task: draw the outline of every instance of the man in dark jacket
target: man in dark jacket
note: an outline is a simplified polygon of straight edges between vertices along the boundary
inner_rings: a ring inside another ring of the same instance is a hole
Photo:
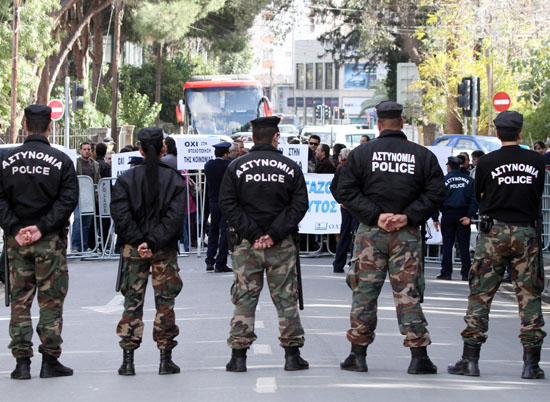
[[[48,139],[51,129],[51,109],[43,105],[31,105],[25,109],[24,129],[29,135],[23,145],[8,152],[3,158],[0,170],[0,223],[7,237],[7,248],[11,278],[11,319],[9,332],[12,340],[9,347],[17,361],[16,369],[10,374],[13,379],[31,379],[30,367],[32,354],[32,325],[30,311],[34,296],[37,292],[40,314],[37,330],[41,343],[39,351],[43,356],[40,377],[72,376],[73,370],[62,365],[58,360],[61,350],[62,310],[68,287],[68,273],[66,260],[67,230],[70,216],[78,203],[78,183],[74,166],[70,158],[62,152],[50,146]]]
[[[437,231],[441,227],[443,245],[441,267],[441,272],[436,279],[451,280],[453,260],[453,247],[456,239],[459,248],[462,267],[461,272],[462,280],[467,281],[471,265],[469,249],[471,231],[470,224],[472,216],[477,212],[478,204],[475,196],[474,187],[474,179],[465,174],[460,171],[460,166],[461,160],[457,157],[448,157],[447,168],[448,173],[445,177],[446,197],[443,205],[440,209],[442,215],[441,224],[439,222],[439,210],[433,215],[434,226]]]
[[[152,267],[152,282],[155,293],[156,314],[153,335],[160,352],[159,374],[168,374],[179,373],[181,369],[171,360],[172,350],[177,344],[175,338],[179,332],[175,319],[174,307],[175,299],[182,287],[177,260],[178,240],[182,235],[186,197],[185,183],[181,175],[167,165],[160,161],[163,144],[163,133],[161,128],[151,127],[140,130],[138,136],[141,146],[140,153],[146,157],[145,162],[127,171],[117,179],[112,195],[111,212],[119,242],[123,247],[123,275],[121,283],[121,291],[125,298],[125,309],[117,328],[117,333],[121,338],[120,345],[123,350],[123,362],[119,370],[119,375],[135,375],[134,362],[134,350],[140,346],[144,325],[142,319],[145,293],[150,267]]]
[[[431,342],[420,303],[424,280],[423,273],[420,226],[426,222],[445,199],[445,190],[442,171],[434,154],[425,148],[408,140],[403,131],[402,106],[392,101],[384,101],[377,105],[379,137],[357,148],[352,152],[340,177],[338,188],[339,200],[360,222],[356,237],[352,266],[348,273],[347,282],[353,291],[351,316],[351,326],[346,335],[352,346],[351,354],[341,365],[342,370],[367,371],[366,356],[366,347],[374,341],[377,318],[376,313],[377,300],[388,271],[395,299],[400,331],[405,337],[404,346],[411,348],[412,359],[408,369],[409,374],[434,374],[438,370],[428,357],[426,348]]]
[[[265,269],[271,296],[278,313],[281,345],[285,350],[285,371],[305,370],[310,366],[300,355],[299,349],[304,343],[304,331],[300,321],[297,303],[296,260],[297,250],[292,237],[308,208],[307,190],[303,174],[297,164],[277,150],[279,134],[278,127],[279,117],[264,117],[252,121],[254,146],[250,152],[231,163],[223,179],[220,191],[220,209],[231,225],[242,238],[242,242],[233,245],[232,259],[235,279],[231,289],[232,301],[235,306],[228,343],[232,350],[232,358],[226,366],[226,371],[246,372],[246,351],[256,339],[254,328],[255,311],[263,285]]]
[[[315,173],[325,174],[323,173],[332,174],[336,171],[335,165],[332,162],[330,158],[330,147],[326,144],[322,143],[317,147],[316,154],[315,152],[317,163],[316,161]]]
[[[227,267],[228,246],[227,239],[227,221],[220,210],[219,203],[219,196],[221,181],[230,162],[228,159],[231,143],[227,142],[223,142],[218,144],[214,145],[216,158],[207,162],[204,167],[204,171],[208,185],[207,187],[209,199],[210,213],[210,228],[208,234],[208,243],[206,261],[206,271],[225,272],[233,271]]]

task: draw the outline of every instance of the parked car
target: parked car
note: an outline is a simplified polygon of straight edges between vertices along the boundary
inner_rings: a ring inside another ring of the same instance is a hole
[[[436,138],[432,146],[448,146],[453,148],[452,154],[457,155],[462,152],[466,152],[470,155],[472,151],[481,150],[486,153],[496,150],[501,148],[501,142],[497,137],[489,136],[481,136],[477,135],[475,136],[455,134],[449,134]]]

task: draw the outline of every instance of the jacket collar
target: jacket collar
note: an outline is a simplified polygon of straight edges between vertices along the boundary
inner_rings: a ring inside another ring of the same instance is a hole
[[[46,144],[50,145],[49,141],[48,140],[44,135],[40,134],[32,134],[27,137],[24,142],[25,143],[32,141],[37,141],[42,142]]]
[[[399,130],[395,130],[385,129],[387,130],[383,130],[380,134],[379,137],[383,137],[396,136],[402,137],[405,139],[407,139],[407,137],[405,133]]]
[[[283,153],[274,147],[270,144],[266,144],[260,143],[262,144],[256,144],[251,148],[251,152],[256,151],[270,151],[274,152]]]

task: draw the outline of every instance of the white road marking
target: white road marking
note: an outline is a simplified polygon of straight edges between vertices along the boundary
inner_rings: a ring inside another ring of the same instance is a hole
[[[272,354],[271,348],[270,345],[266,344],[254,344],[253,347],[253,353],[256,354]]]
[[[255,392],[260,393],[272,393],[276,392],[277,388],[277,385],[275,377],[258,377],[256,382],[256,386],[254,389]]]
[[[88,309],[97,312],[107,314],[111,313],[122,312],[124,309],[123,305],[124,301],[124,296],[120,295],[116,295],[115,297],[104,306],[91,306],[83,307],[84,309]]]

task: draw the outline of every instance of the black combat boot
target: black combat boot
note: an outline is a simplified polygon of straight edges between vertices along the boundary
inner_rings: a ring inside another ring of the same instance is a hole
[[[180,373],[180,367],[175,364],[172,360],[172,350],[160,350],[160,358],[159,375],[163,375]]]
[[[31,379],[30,368],[31,361],[30,357],[25,357],[21,358],[16,358],[16,366],[14,370],[11,374],[11,378],[21,380],[27,379]]]
[[[230,361],[226,365],[226,371],[235,372],[247,372],[246,361],[246,355],[248,347],[243,349],[232,349],[232,353]]]
[[[526,379],[545,379],[545,373],[539,366],[541,350],[541,347],[524,347],[524,351],[523,358],[524,364],[522,372],[521,378]]]
[[[352,344],[351,348],[351,352],[349,356],[342,362],[340,364],[341,369],[344,370],[359,372],[368,372],[368,367],[366,361],[366,356],[367,346]]]
[[[437,368],[432,362],[428,356],[426,347],[410,347],[412,358],[410,364],[407,370],[408,374],[437,374]]]
[[[134,359],[134,350],[128,350],[124,349],[123,352],[123,360],[122,364],[118,370],[118,374],[124,376],[134,376],[135,374]]]
[[[309,365],[307,361],[306,361],[300,356],[300,352],[298,347],[285,347],[285,362],[284,371],[295,371],[309,369]]]
[[[48,378],[68,376],[73,376],[73,370],[60,363],[56,357],[47,354],[43,354],[42,364],[40,374],[40,378]]]
[[[454,364],[448,365],[448,373],[450,374],[472,376],[479,376],[480,374],[478,363],[479,359],[481,345],[474,346],[464,343],[462,358]]]

